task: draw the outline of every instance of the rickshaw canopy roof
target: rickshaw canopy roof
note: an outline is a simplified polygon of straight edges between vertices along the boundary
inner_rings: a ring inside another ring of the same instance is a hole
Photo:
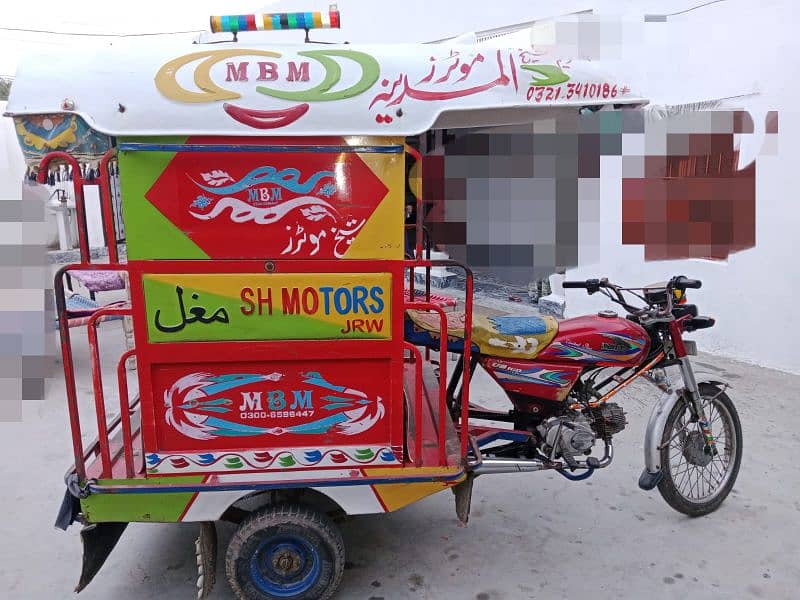
[[[573,111],[585,107],[646,104],[646,100],[627,88],[625,81],[603,72],[602,64],[557,56],[532,48],[500,48],[477,45],[425,44],[401,45],[288,45],[237,43],[188,44],[172,42],[116,42],[78,53],[31,57],[18,68],[7,110],[13,116],[73,113],[82,117],[90,127],[102,133],[117,136],[194,135],[281,136],[374,135],[394,136],[415,135],[434,128],[471,127],[523,123],[550,116],[558,109]]]

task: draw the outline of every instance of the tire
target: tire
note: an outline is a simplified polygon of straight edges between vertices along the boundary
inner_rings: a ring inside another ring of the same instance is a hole
[[[658,486],[659,491],[667,503],[676,510],[691,517],[703,516],[711,513],[719,507],[733,488],[739,471],[742,454],[742,431],[738,414],[732,401],[717,385],[703,383],[699,387],[705,412],[716,441],[717,455],[712,457],[704,453],[704,437],[697,423],[687,422],[690,415],[688,402],[678,401],[668,416],[661,442],[661,464],[664,475]]]
[[[323,600],[331,598],[337,590],[343,574],[345,559],[344,544],[340,532],[328,517],[310,508],[299,505],[280,505],[261,509],[245,519],[233,535],[226,552],[226,576],[237,598],[241,600]]]

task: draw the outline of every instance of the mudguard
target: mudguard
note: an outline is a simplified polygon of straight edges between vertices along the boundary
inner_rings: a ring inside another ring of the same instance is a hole
[[[639,479],[639,487],[644,490],[650,490],[656,487],[662,478],[661,464],[659,447],[666,421],[672,409],[682,396],[683,388],[672,388],[661,396],[653,408],[645,431],[644,450],[644,457],[645,467]],[[723,380],[719,375],[696,370],[694,374],[697,384],[708,383],[730,387],[729,383]]]
[[[80,592],[91,582],[105,562],[109,555],[116,545],[119,539],[129,523],[96,523],[84,527],[80,533],[83,546],[83,555],[81,575],[75,592]]]

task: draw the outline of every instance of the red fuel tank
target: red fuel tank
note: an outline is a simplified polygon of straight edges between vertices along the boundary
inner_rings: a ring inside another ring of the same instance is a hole
[[[648,352],[650,340],[646,331],[639,325],[609,312],[567,319],[560,322],[557,336],[536,358],[534,362],[557,362],[573,364],[591,364],[601,366],[635,365],[642,361]]]

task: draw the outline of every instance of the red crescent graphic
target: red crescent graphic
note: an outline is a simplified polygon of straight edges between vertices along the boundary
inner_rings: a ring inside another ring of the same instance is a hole
[[[277,110],[258,110],[238,106],[228,103],[224,103],[223,108],[227,114],[237,121],[251,127],[261,129],[272,129],[286,126],[294,122],[304,115],[309,109],[309,103],[303,103],[290,108]]]

